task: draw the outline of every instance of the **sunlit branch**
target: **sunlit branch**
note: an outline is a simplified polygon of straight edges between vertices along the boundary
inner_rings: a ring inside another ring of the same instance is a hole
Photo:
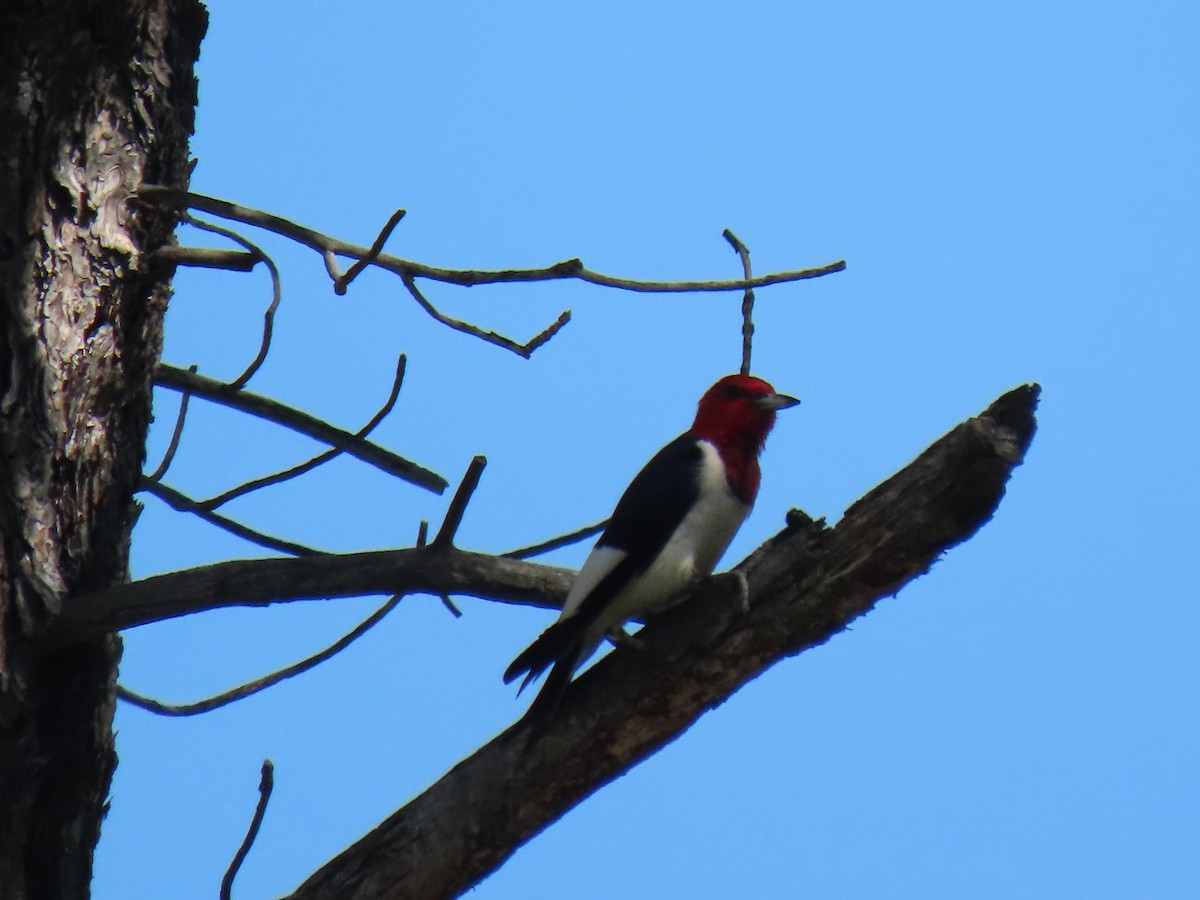
[[[433,306],[419,289],[411,275],[403,274],[401,278],[408,292],[425,311],[438,322],[452,329],[481,339],[528,359],[536,350],[548,341],[571,320],[571,310],[565,310],[558,319],[529,341],[523,344],[492,331],[487,331],[464,321],[448,316]]]
[[[598,285],[638,292],[682,293],[735,291],[814,278],[844,270],[845,262],[839,261],[820,267],[768,274],[751,280],[713,281],[648,281],[611,276],[590,270],[578,259],[571,259],[542,268],[501,270],[458,270],[435,267],[381,253],[372,264],[397,273],[464,286],[504,283],[575,279]],[[143,185],[139,190],[140,196],[152,201],[198,209],[227,218],[264,228],[318,251],[359,259],[369,255],[369,248],[340,240],[270,213],[211,197],[152,185]]]

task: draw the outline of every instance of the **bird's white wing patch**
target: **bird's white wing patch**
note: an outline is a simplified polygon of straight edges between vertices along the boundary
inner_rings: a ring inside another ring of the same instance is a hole
[[[565,618],[573,614],[601,580],[611,572],[627,555],[626,551],[610,546],[598,546],[592,550],[575,580],[566,598],[560,618]]]

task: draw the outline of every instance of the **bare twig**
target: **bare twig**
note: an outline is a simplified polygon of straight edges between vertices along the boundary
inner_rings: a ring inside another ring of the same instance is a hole
[[[439,598],[444,607],[456,618],[462,618],[462,612],[452,600],[448,594],[444,593],[440,593]],[[427,545],[428,531],[428,520],[421,520],[419,524],[416,545],[419,549]]]
[[[116,689],[119,698],[147,711],[165,716],[182,717],[205,713],[253,695],[288,679],[311,669],[345,649],[377,624],[397,606],[404,595],[396,593],[382,606],[348,633],[323,650],[295,664],[215,696],[188,704],[170,705],[138,694],[120,685]]]
[[[409,293],[430,316],[443,325],[501,347],[528,359],[533,352],[549,340],[571,320],[571,310],[565,310],[557,320],[529,341],[523,344],[492,331],[486,331],[474,325],[446,315],[433,306],[418,288],[412,275],[401,275],[402,280]]]
[[[219,381],[161,363],[155,372],[155,384],[174,390],[188,390],[209,400],[276,423],[334,447],[343,448],[344,452],[399,478],[436,493],[443,493],[448,483],[440,476],[379,446],[298,410],[257,394],[237,390]]]
[[[584,540],[603,531],[607,527],[609,520],[607,519],[597,523],[577,530],[573,532],[532,545],[500,554],[504,558],[525,559],[543,554]]]
[[[150,256],[154,262],[170,265],[220,269],[230,271],[249,272],[261,261],[261,257],[252,252],[172,245],[161,247]]]
[[[263,333],[258,354],[244,372],[229,385],[234,388],[239,389],[243,388],[263,364],[269,351],[273,328],[274,317],[281,301],[282,292],[280,272],[273,259],[260,248],[236,232],[198,219],[184,212],[182,220],[199,229],[223,236],[239,244],[249,252],[257,255],[268,268],[272,285],[272,299],[264,315]]]
[[[746,375],[750,374],[751,366],[751,352],[754,327],[752,316],[754,301],[754,292],[752,288],[747,288],[744,293],[742,305],[742,315],[743,319],[742,332],[743,341],[742,346],[742,358],[740,370],[741,374]],[[752,271],[749,251],[746,245],[728,228],[724,230],[723,235],[733,248],[742,262],[744,277],[747,283],[752,280]]]
[[[486,457],[477,454],[472,460],[448,508],[442,525],[432,543],[433,547],[453,547],[453,541],[468,504],[478,484],[482,473],[487,463]]]
[[[838,261],[821,267],[775,273],[740,281],[647,281],[614,277],[590,270],[577,257],[542,268],[503,270],[458,270],[435,267],[381,253],[372,258],[372,249],[340,240],[273,214],[210,197],[153,185],[143,185],[138,194],[145,200],[166,205],[194,208],[271,231],[308,247],[321,254],[327,270],[336,284],[342,277],[338,271],[336,255],[363,260],[401,276],[413,297],[437,320],[455,329],[526,356],[550,339],[569,319],[569,311],[563,313],[555,323],[524,345],[442,315],[412,286],[415,278],[422,278],[463,286],[573,279],[600,286],[638,292],[671,293],[718,292],[749,289],[819,277],[843,270],[846,262]]]
[[[238,872],[254,842],[260,829],[273,788],[273,763],[267,758],[262,765],[258,803],[250,826],[244,839],[223,878],[219,896],[221,900],[230,900],[232,884]]]
[[[636,292],[675,293],[734,291],[814,278],[844,270],[845,262],[839,261],[822,267],[775,273],[757,277],[751,281],[687,281],[665,282],[618,278],[589,270],[578,258],[563,261],[543,268],[506,270],[457,270],[434,267],[381,253],[372,264],[397,273],[464,286],[487,284],[575,279],[598,285]],[[369,254],[369,248],[343,241],[270,213],[211,197],[153,185],[142,185],[138,194],[146,200],[167,205],[190,207],[269,230],[316,250],[359,259]]]
[[[184,390],[182,393],[176,423],[169,444],[159,465],[146,479],[151,482],[158,483],[164,477],[170,466],[178,449],[191,395],[190,391]],[[187,371],[191,374],[196,374],[197,367],[194,363]]]
[[[398,209],[392,215],[382,229],[366,255],[356,261],[347,271],[344,275],[335,278],[333,287],[336,294],[340,296],[345,294],[348,286],[365,268],[377,259],[394,229],[407,212],[403,209]]]
[[[247,482],[202,502],[201,505],[206,509],[213,510],[237,498],[262,488],[282,483],[304,474],[330,461],[345,452],[345,447],[334,447],[302,463],[282,471]],[[354,436],[358,439],[364,439],[378,426],[394,407],[403,382],[406,365],[406,355],[400,354],[391,391],[385,403],[366,424]]]
[[[436,548],[452,548],[454,538],[460,525],[467,505],[476,488],[487,461],[483,455],[477,455],[472,460],[448,508],[441,527],[434,539],[432,546]],[[439,595],[444,606],[457,618],[462,617],[462,613],[447,592]],[[428,523],[422,522],[423,528],[418,533],[418,546],[424,546]]]
[[[320,251],[324,265],[329,276],[335,282],[339,280],[342,276],[337,261],[336,254],[331,250],[325,249]]]
[[[323,555],[323,552],[309,547],[265,534],[242,524],[234,520],[205,508],[201,503],[164,484],[143,479],[139,486],[139,490],[149,493],[161,500],[177,511],[191,513],[205,521],[251,543],[294,556]]]

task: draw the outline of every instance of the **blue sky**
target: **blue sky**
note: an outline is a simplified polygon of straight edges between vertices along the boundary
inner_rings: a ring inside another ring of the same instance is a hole
[[[1200,14],[1194,4],[1037,3],[313,4],[215,2],[201,61],[194,187],[366,244],[396,206],[409,210],[388,250],[432,264],[480,268],[540,265],[576,256],[605,273],[655,279],[732,278],[740,271],[720,232],[729,226],[750,246],[758,273],[848,260],[846,273],[758,292],[755,371],[805,403],[782,417],[764,456],[764,490],[724,563],[731,566],[778,529],[791,505],[830,519],[951,427],[1018,383],[1041,382],[1040,431],[995,520],[921,579],[824,646],[774,667],[657,756],[572,811],[473,892],[477,898],[1191,896],[1200,890],[1200,618],[1195,601],[1200,214],[1197,168]],[[477,452],[490,463],[460,531],[461,546],[492,552],[523,545],[601,519],[645,459],[688,425],[700,392],[739,363],[739,295],[654,297],[568,284],[427,290],[444,311],[524,340],[570,307],[574,321],[530,362],[436,325],[384,273],[368,272],[338,299],[313,253],[255,233],[282,266],[285,295],[270,359],[251,387],[356,429],[386,397],[397,353],[409,354],[408,381],[379,441],[456,481]],[[193,720],[165,720],[122,705],[112,806],[98,852],[95,897],[212,897],[252,813],[262,758],[275,760],[277,792],[236,888],[239,897],[278,897],[514,720],[525,707],[499,679],[506,664],[549,620],[548,613],[465,599],[457,621],[433,598],[411,597],[358,645],[321,668],[247,701]],[[173,703],[216,693],[322,648],[383,600],[365,599],[213,613],[128,631],[122,683]],[[229,513],[259,528],[333,551],[412,545],[419,519],[440,520],[447,502],[343,459],[303,481],[235,502]],[[181,272],[167,320],[166,360],[230,379],[254,356],[270,284],[262,269],[252,274]],[[304,459],[320,447],[196,400],[169,483],[197,497]],[[262,552],[148,499],[134,544],[134,577]],[[161,393],[149,456],[155,466],[174,422],[177,396]],[[546,560],[578,566],[586,545]]]

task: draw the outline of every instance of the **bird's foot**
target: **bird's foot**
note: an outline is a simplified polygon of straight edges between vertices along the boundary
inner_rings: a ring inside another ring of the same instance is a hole
[[[610,629],[606,632],[605,637],[614,647],[628,647],[639,651],[640,652],[648,649],[648,643],[640,638],[630,634],[623,629],[620,625]]]

